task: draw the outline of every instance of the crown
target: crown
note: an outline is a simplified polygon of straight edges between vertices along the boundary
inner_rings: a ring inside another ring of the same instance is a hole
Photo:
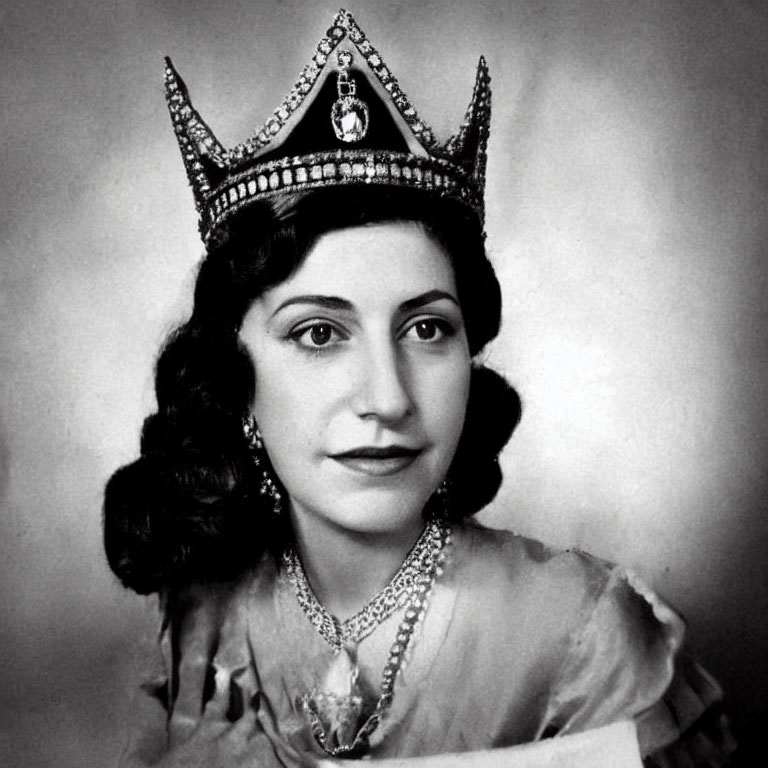
[[[199,215],[201,236],[207,244],[232,214],[259,200],[299,190],[356,185],[382,185],[422,189],[436,196],[454,199],[471,208],[483,224],[486,153],[490,120],[490,78],[484,58],[480,57],[472,98],[459,131],[441,144],[417,112],[374,47],[349,13],[341,9],[315,50],[314,55],[276,111],[252,137],[230,149],[225,149],[191,103],[187,88],[168,57],[165,61],[165,90],[169,110]]]

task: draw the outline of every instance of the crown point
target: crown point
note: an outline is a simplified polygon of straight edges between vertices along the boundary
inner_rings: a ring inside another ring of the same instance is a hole
[[[352,21],[351,16],[346,10],[342,8],[336,15],[334,21],[334,26],[340,26],[343,30],[347,30],[349,26]]]
[[[490,83],[490,79],[489,69],[485,58],[482,54],[479,59],[478,66],[478,72],[477,77],[478,81],[482,81],[486,86]]]

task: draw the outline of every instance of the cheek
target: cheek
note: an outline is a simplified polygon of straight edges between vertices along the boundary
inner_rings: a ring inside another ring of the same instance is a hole
[[[306,411],[311,400],[306,381],[299,377],[289,377],[264,367],[256,370],[256,386],[253,407],[253,412],[265,438],[275,432],[292,434],[298,425],[306,424]]]
[[[420,382],[419,406],[425,420],[434,436],[444,444],[446,449],[452,453],[456,446],[464,424],[469,393],[470,377],[470,361],[468,357],[459,356],[449,367],[434,370]]]
[[[449,395],[451,402],[448,409],[451,414],[451,427],[457,444],[464,425],[469,396],[471,372],[469,360],[468,359],[462,368],[461,374],[456,377],[450,390]]]
[[[321,438],[337,399],[339,386],[331,372],[326,371],[324,375],[314,366],[299,365],[276,355],[255,366],[256,383],[253,412],[271,455],[279,453],[284,457],[290,459],[291,454],[300,455]]]

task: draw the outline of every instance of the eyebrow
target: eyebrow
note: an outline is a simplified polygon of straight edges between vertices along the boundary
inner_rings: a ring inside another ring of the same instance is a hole
[[[403,302],[400,306],[401,311],[408,312],[439,300],[446,299],[454,303],[457,307],[460,306],[458,300],[451,294],[445,291],[435,289],[426,292],[418,296]]]
[[[281,303],[271,315],[270,319],[274,317],[284,309],[290,306],[300,304],[309,304],[329,309],[351,311],[353,307],[352,303],[345,299],[333,296],[308,294],[293,297]]]
[[[271,319],[286,307],[298,304],[308,304],[334,310],[351,311],[355,308],[351,302],[340,297],[314,294],[294,296],[281,303],[269,318]],[[448,300],[460,307],[458,300],[452,295],[445,291],[434,289],[407,300],[400,305],[400,311],[408,312],[440,300]]]

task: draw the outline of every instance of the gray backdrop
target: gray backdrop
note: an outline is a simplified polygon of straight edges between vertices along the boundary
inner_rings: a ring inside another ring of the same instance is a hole
[[[768,681],[767,467],[768,421],[764,405],[768,372],[766,263],[768,182],[768,4],[743,0],[537,0],[409,3],[360,0],[350,7],[425,118],[443,137],[457,127],[470,95],[477,56],[487,54],[495,96],[488,183],[489,245],[505,291],[505,328],[487,356],[523,393],[524,419],[503,460],[507,481],[486,520],[561,545],[579,546],[632,567],[685,613],[698,655],[724,684],[743,740],[756,739],[766,721]],[[161,338],[187,311],[195,265],[201,253],[192,202],[162,97],[162,54],[172,54],[204,115],[227,146],[243,139],[279,104],[338,7],[324,2],[100,2],[5,2],[0,11],[2,330],[2,408],[0,426],[0,710],[0,764],[64,768],[109,765],[118,752],[136,641],[145,631],[148,612],[142,600],[122,591],[106,568],[101,551],[100,510],[102,485],[113,469],[135,457],[142,417],[153,408],[152,363]]]

